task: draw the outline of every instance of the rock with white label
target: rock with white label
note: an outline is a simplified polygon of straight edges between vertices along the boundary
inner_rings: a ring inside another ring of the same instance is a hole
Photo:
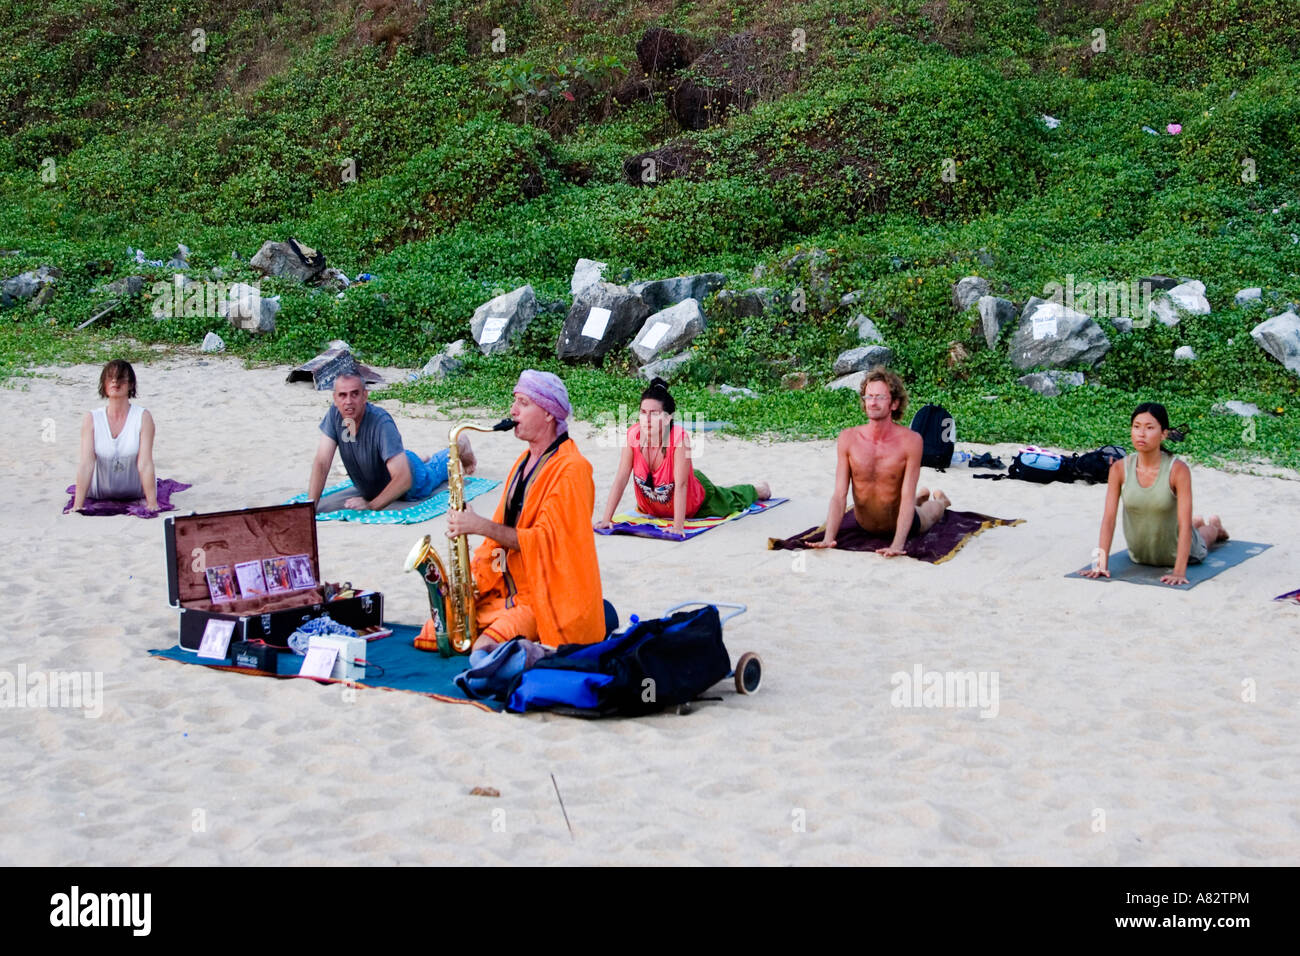
[[[535,294],[531,285],[526,285],[496,297],[478,307],[471,320],[471,332],[483,355],[499,354],[507,350],[537,314],[538,308]]]
[[[641,297],[632,293],[625,287],[605,282],[598,282],[589,286],[576,296],[567,316],[556,345],[557,356],[564,361],[589,361],[598,363],[610,352],[627,345],[641,328],[650,311]]]
[[[1110,341],[1092,317],[1052,301],[1033,298],[1026,304],[1010,343],[1009,358],[1013,366],[1024,371],[1039,367],[1060,368],[1073,364],[1096,366],[1110,349]]]
[[[662,355],[680,351],[705,329],[705,318],[696,298],[688,298],[683,301],[653,314],[645,322],[629,347],[642,363],[649,362]]]

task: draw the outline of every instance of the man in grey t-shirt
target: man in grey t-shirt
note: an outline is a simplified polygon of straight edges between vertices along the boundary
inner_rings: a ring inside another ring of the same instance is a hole
[[[425,460],[405,448],[395,422],[386,410],[368,402],[368,392],[363,379],[355,373],[345,373],[334,379],[333,406],[319,425],[322,436],[313,464],[307,496],[322,512],[343,508],[355,510],[381,510],[399,499],[419,500],[427,497],[447,479],[448,450],[444,449]],[[321,495],[337,449],[356,493],[340,493],[321,501]],[[460,455],[466,475],[473,472],[475,461],[466,436],[461,435]]]

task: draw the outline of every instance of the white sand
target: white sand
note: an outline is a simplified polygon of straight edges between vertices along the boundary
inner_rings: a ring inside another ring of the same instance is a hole
[[[621,537],[597,539],[606,595],[624,615],[652,616],[689,597],[748,603],[749,612],[725,626],[730,653],[761,652],[767,669],[760,694],[700,705],[691,714],[607,721],[491,714],[410,694],[360,690],[349,703],[339,687],[247,677],[153,659],[145,651],[175,643],[177,615],[167,604],[162,521],[60,514],[75,467],[80,414],[95,403],[96,366],[45,369],[3,390],[12,437],[3,464],[9,544],[0,574],[8,625],[0,669],[102,671],[105,703],[99,720],[62,708],[1,710],[0,864],[496,863],[1293,864],[1300,857],[1299,608],[1269,599],[1299,586],[1300,482],[1194,469],[1197,509],[1220,513],[1234,537],[1274,543],[1273,549],[1189,592],[1062,579],[1091,558],[1104,497],[1103,487],[976,481],[968,470],[923,474],[922,482],[948,491],[958,508],[1027,519],[1023,526],[990,530],[942,566],[862,554],[767,552],[767,537],[790,535],[824,519],[833,466],[832,442],[766,444],[707,437],[698,464],[718,483],[767,478],[790,503],[683,544]],[[284,383],[285,369],[243,370],[237,361],[189,356],[138,366],[142,402],[158,420],[157,474],[195,484],[175,500],[181,513],[275,504],[304,489],[327,395]],[[392,620],[417,624],[428,611],[423,586],[400,565],[419,534],[445,530],[443,518],[419,527],[318,524],[324,573],[382,589]],[[997,672],[998,716],[983,720],[975,708],[894,708],[890,675],[914,669]],[[445,444],[447,421],[433,408],[390,404],[408,445],[425,454]],[[618,450],[581,424],[574,436],[597,470],[597,508],[603,506]],[[481,476],[500,478],[521,447],[513,436],[478,436]],[[549,774],[557,778],[577,837],[568,834]],[[469,796],[475,786],[497,787],[500,798]],[[474,501],[488,511],[498,491]]]

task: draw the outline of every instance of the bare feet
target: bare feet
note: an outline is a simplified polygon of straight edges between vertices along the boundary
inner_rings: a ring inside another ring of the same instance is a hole
[[[769,484],[765,482],[759,482],[754,485],[759,500],[766,500],[772,497],[771,489]]]
[[[1219,515],[1210,515],[1206,522],[1206,526],[1215,536],[1208,543],[1212,544],[1229,540],[1229,534],[1223,526]]]
[[[461,462],[463,474],[468,475],[472,475],[476,469],[476,457],[471,446],[468,434],[462,432],[457,439],[459,457]]]
[[[922,487],[917,489],[915,506],[920,506],[930,499],[931,492],[926,488]]]
[[[951,502],[944,492],[936,489],[933,494],[933,500],[940,503],[944,511],[951,507]]]

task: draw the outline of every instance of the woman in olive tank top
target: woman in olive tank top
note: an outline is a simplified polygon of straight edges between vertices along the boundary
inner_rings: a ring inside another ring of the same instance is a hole
[[[1109,471],[1107,495],[1094,567],[1082,573],[1089,578],[1109,577],[1108,559],[1120,503],[1123,507],[1123,530],[1130,557],[1136,563],[1160,566],[1172,564],[1172,570],[1160,578],[1163,583],[1176,586],[1187,583],[1186,570],[1189,562],[1200,563],[1210,548],[1229,538],[1217,514],[1205,520],[1192,514],[1191,476],[1188,466],[1165,448],[1162,441],[1171,437],[1168,414],[1163,405],[1143,402],[1131,416],[1131,439],[1136,453],[1114,462]]]
[[[609,528],[630,476],[633,480],[638,510],[644,514],[673,520],[673,533],[684,537],[684,520],[689,517],[722,517],[746,509],[757,501],[771,498],[771,489],[765,482],[726,487],[714,485],[701,471],[692,468],[689,442],[684,428],[671,424],[675,403],[663,379],[655,378],[642,394],[638,424],[630,427],[602,520],[596,523],[596,528]]]

